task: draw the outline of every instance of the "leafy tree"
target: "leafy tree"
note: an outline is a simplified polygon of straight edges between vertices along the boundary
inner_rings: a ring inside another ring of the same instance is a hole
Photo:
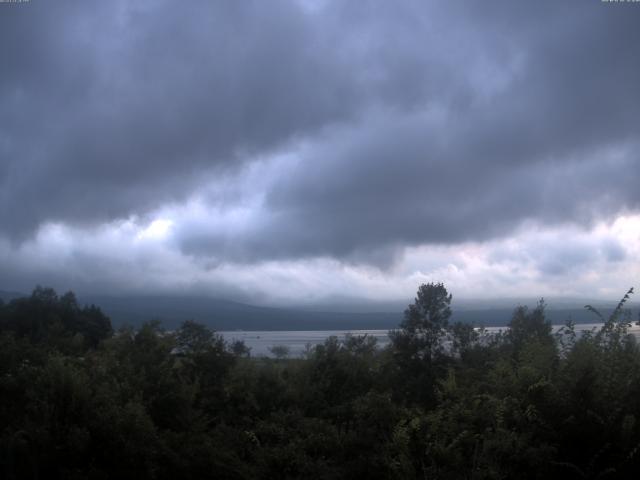
[[[430,283],[428,284],[423,284],[418,288],[417,295],[413,304],[410,304],[404,313],[405,318],[400,325],[403,330],[411,334],[424,336],[430,346],[434,346],[438,344],[439,336],[446,330],[451,313],[450,305],[452,298],[442,283]]]
[[[290,347],[286,345],[275,345],[271,347],[269,347],[269,351],[279,360],[286,359],[291,353]]]
[[[102,341],[110,337],[113,332],[110,319],[95,305],[80,307],[74,294],[70,291],[59,297],[53,289],[37,286],[30,297],[14,299],[2,309],[4,313],[0,317],[0,330],[12,331],[19,336],[28,338],[35,343],[44,343],[63,351],[81,350],[88,347],[94,348]]]
[[[553,343],[553,338],[551,334],[552,327],[550,321],[546,320],[545,311],[546,305],[542,298],[533,310],[529,310],[527,306],[520,306],[516,308],[509,324],[509,329],[507,335],[508,339],[513,345],[516,351],[520,350],[524,344],[531,341],[535,341],[548,344]]]
[[[203,352],[212,347],[215,339],[214,333],[204,325],[200,323],[190,320],[186,320],[176,332],[176,343],[178,348],[181,349],[181,353],[190,354],[198,354]]]
[[[395,389],[409,401],[417,401],[425,405],[431,405],[435,399],[435,392],[434,388],[439,368],[445,356],[443,338],[446,333],[451,312],[450,305],[452,298],[442,283],[431,283],[420,285],[415,300],[404,312],[404,319],[400,325],[400,330],[390,331],[391,346],[396,370],[391,374]]]
[[[541,302],[535,309],[517,308],[506,334],[479,337],[470,325],[449,325],[451,296],[441,284],[423,285],[387,349],[378,348],[374,337],[346,335],[309,348],[304,358],[289,358],[285,361],[248,357],[246,349],[230,344],[204,325],[186,321],[175,333],[164,330],[159,322],[150,321],[137,328],[125,327],[113,334],[103,327],[91,341],[91,311],[79,305],[73,293],[60,296],[50,289],[37,288],[32,296],[0,306],[0,478],[15,479],[145,478],[308,479],[359,478],[382,479],[425,478],[469,479],[518,478],[636,478],[640,462],[640,351],[634,337],[628,334],[629,315],[623,310],[629,291],[604,326],[580,335],[570,324],[562,336],[553,336]]]

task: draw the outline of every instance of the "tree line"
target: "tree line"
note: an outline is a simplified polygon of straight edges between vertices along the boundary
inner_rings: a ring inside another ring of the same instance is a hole
[[[441,283],[421,285],[398,328],[390,332],[390,345],[380,349],[372,336],[331,337],[299,358],[253,358],[243,342],[230,343],[202,324],[186,320],[179,329],[168,333],[158,321],[114,331],[108,317],[96,306],[80,306],[72,292],[58,296],[54,290],[38,287],[31,296],[0,304],[0,477],[8,479],[206,478],[227,479],[398,479],[635,478],[640,464],[640,352],[634,336],[627,334],[631,319],[624,309],[630,290],[601,328],[580,335],[569,321],[561,333],[553,333],[542,301],[534,308],[516,307],[508,331],[488,337],[467,324],[450,324],[452,297]]]

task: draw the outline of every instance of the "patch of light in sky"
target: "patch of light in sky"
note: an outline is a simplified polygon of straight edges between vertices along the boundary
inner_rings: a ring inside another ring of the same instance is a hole
[[[145,239],[160,240],[165,239],[174,223],[172,220],[164,219],[160,218],[153,221],[145,228],[140,231],[136,234],[136,240],[147,240]]]

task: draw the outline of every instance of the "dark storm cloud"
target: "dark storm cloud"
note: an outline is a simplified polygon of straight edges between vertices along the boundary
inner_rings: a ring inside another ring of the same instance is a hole
[[[407,109],[392,108],[368,114],[302,154],[302,161],[279,179],[267,197],[266,211],[273,220],[224,252],[230,256],[247,258],[328,255],[362,259],[362,252],[375,252],[395,246],[480,240],[508,234],[526,219],[546,225],[573,222],[588,226],[596,220],[639,207],[640,150],[637,138],[640,131],[640,50],[640,9],[610,8],[600,3],[524,4],[483,2],[477,10],[438,12],[439,20],[447,22],[442,37],[431,38],[429,27],[409,22],[395,25],[395,37],[413,36],[414,44],[402,52],[411,77],[431,72],[417,60],[434,56],[442,62],[443,70],[434,75],[437,88]],[[215,238],[188,231],[184,244],[188,251],[207,252]],[[387,31],[396,19],[387,17]]]
[[[298,159],[289,168],[276,170],[253,223],[240,229],[208,226],[206,219],[177,225],[176,236],[184,251],[223,260],[245,261],[325,255],[379,264],[392,262],[398,247],[428,243],[452,243],[507,235],[525,219],[548,225],[574,221],[588,226],[594,220],[638,207],[640,104],[640,6],[589,2],[479,2],[471,4],[378,1],[301,3],[255,2],[68,3],[32,3],[23,8],[4,9],[0,18],[3,74],[0,80],[0,229],[14,238],[22,238],[44,221],[95,222],[145,213],[166,203],[186,199],[212,177],[234,183],[242,174],[237,166],[283,151]]]
[[[306,134],[329,123],[352,116],[360,99],[356,79],[349,76],[341,54],[328,55],[331,46],[296,4],[281,2],[192,2],[185,6],[171,2],[123,2],[52,2],[3,7],[0,28],[2,76],[0,80],[0,155],[3,163],[1,222],[6,233],[29,231],[45,220],[79,221],[108,219],[143,211],[164,202],[189,196],[203,170],[229,167],[242,162],[249,154],[276,147],[299,134]]]

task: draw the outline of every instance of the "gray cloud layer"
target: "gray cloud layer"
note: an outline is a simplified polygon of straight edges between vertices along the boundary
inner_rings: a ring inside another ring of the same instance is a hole
[[[268,259],[326,256],[387,265],[399,247],[429,243],[452,243],[506,236],[525,220],[546,224],[573,222],[585,224],[640,206],[640,148],[640,6],[591,2],[479,2],[470,4],[414,1],[393,3],[380,0],[356,2],[142,2],[37,2],[3,7],[0,24],[0,233],[21,242],[47,221],[90,224],[149,213],[162,205],[185,201],[213,181],[234,185],[246,172],[241,168],[286,152],[295,161],[273,164],[251,224],[240,229],[208,226],[207,219],[185,222],[176,227],[176,242],[185,253],[228,261],[250,262]],[[214,196],[207,200],[212,211],[223,211],[228,207]]]

